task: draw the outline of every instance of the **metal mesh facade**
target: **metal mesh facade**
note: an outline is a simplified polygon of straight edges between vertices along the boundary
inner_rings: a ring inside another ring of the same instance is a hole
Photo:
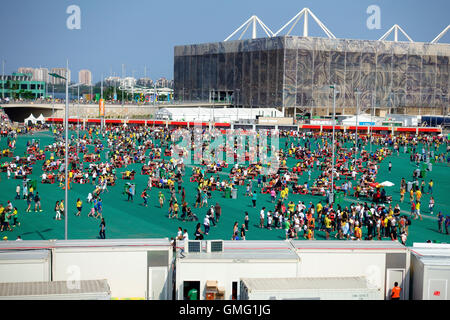
[[[443,112],[447,110],[449,103],[449,74],[450,44],[437,44],[337,39],[286,36],[280,37],[180,46],[175,47],[174,64],[174,81],[175,99],[184,100],[209,100],[211,91],[226,91],[234,101],[243,106],[285,108],[291,114],[294,107],[304,110],[319,108],[331,109],[333,101],[332,91],[329,86],[336,83],[339,91],[336,102],[337,108],[355,108],[356,104],[355,88],[361,92],[360,101],[361,108],[416,108]]]

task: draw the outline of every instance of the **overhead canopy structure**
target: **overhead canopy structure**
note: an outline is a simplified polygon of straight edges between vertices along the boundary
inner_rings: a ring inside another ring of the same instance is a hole
[[[282,112],[274,108],[202,108],[163,108],[156,112],[155,119],[160,120],[187,121],[210,121],[228,123],[234,122],[240,120],[254,120],[257,116],[272,117],[283,117]]]
[[[24,123],[27,124],[30,122],[33,124],[36,124],[37,122],[37,118],[35,118],[33,114],[30,114],[30,116],[28,118],[24,119]]]
[[[382,41],[386,41],[387,37],[393,32],[394,32],[394,41],[397,42],[398,42],[398,31],[400,31],[409,41],[410,42],[414,42],[409,36],[399,25],[396,24],[388,30],[379,40]]]
[[[303,37],[308,37],[309,35],[309,16],[311,16],[315,21],[318,25],[330,39],[336,39],[336,38],[331,32],[314,14],[309,8],[304,8],[298,13],[288,22],[279,30],[273,35],[276,36],[279,34],[292,23],[291,27],[288,31],[286,35],[289,35],[295,26],[299,21],[303,16]]]
[[[251,24],[252,26],[252,39],[255,39],[257,36],[257,25],[259,25],[268,37],[272,37],[273,36],[273,32],[255,15],[253,15],[230,35],[223,41],[227,41],[231,38],[241,30],[243,30],[239,37],[239,40],[241,40],[243,36],[246,32]]]
[[[437,43],[448,31],[449,29],[450,31],[450,25],[448,25],[436,38],[431,41],[432,45],[433,43]]]
[[[260,27],[269,38],[272,37],[281,36],[281,32],[290,26],[289,31],[284,35],[288,36],[292,31],[301,18],[303,18],[303,37],[309,37],[309,17],[312,17],[317,24],[330,39],[337,39],[334,35],[317,17],[309,8],[304,8],[299,12],[281,28],[277,32],[273,33],[256,15],[253,15],[229,36],[223,41],[227,41],[241,31],[239,38],[240,41],[245,33],[246,33],[250,26],[252,26],[252,39],[257,39],[257,28],[258,24]],[[398,42],[399,31],[406,37],[408,41],[412,43],[414,42],[410,36],[397,24],[393,25],[379,40],[384,41],[394,32],[394,42]],[[448,25],[435,39],[429,42],[433,44],[438,42],[450,29],[450,25]]]

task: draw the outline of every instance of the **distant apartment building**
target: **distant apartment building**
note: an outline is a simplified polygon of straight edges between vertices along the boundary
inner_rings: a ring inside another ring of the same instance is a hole
[[[128,88],[134,87],[136,84],[136,79],[132,77],[127,77],[120,80],[121,82],[121,86]]]
[[[66,72],[66,68],[52,68],[50,72],[56,74],[65,78],[67,77]],[[51,83],[55,85],[65,84],[65,80],[60,78],[52,77],[50,77]],[[71,76],[71,72],[72,71],[68,70],[68,79],[70,83]]]
[[[120,77],[115,76],[111,76],[104,79],[104,85],[107,87],[117,87],[119,86],[121,81]]]
[[[31,80],[35,81],[48,83],[49,82],[49,78],[48,73],[49,75],[49,70],[46,68],[35,68],[33,74],[33,79]]]
[[[137,80],[137,85],[143,86],[146,87],[153,87],[154,83],[152,79],[148,78],[141,78]]]
[[[78,82],[85,85],[90,86],[92,85],[92,74],[90,70],[80,70],[79,73],[79,80]]]
[[[159,79],[158,79],[156,83],[156,86],[161,88],[168,87],[169,87],[169,82],[170,84],[169,80],[163,77]]]
[[[31,74],[33,77],[34,72],[34,68],[28,67],[20,67],[19,69],[18,67],[18,72],[16,73],[23,74]]]

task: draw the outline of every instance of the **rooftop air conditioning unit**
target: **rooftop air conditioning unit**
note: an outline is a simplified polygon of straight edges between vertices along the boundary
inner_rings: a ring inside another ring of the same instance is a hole
[[[188,253],[200,253],[202,248],[201,241],[202,240],[190,240],[187,242],[187,246],[185,246],[185,252]]]
[[[206,252],[210,253],[217,252],[223,252],[224,250],[224,241],[222,240],[209,240],[208,242],[207,240]]]

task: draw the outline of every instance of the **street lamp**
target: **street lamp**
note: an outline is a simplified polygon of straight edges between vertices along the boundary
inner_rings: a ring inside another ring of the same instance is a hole
[[[5,81],[4,68],[5,62],[6,61],[2,60],[2,100],[6,99],[5,98],[4,94],[5,88]]]
[[[336,94],[340,92],[336,90],[336,83],[329,87],[333,89],[333,119],[332,148],[332,162],[331,183],[331,192],[329,200],[329,204],[334,203],[334,172],[335,152],[335,135],[336,115],[335,109],[336,101]]]
[[[79,112],[79,99],[80,101],[79,94],[80,96],[79,91],[79,87],[84,84],[82,83],[76,83],[78,84],[74,84],[70,86],[70,88],[74,88],[77,87],[78,91],[77,100],[78,102],[77,109]],[[77,116],[77,139],[79,139],[79,113]]]
[[[355,161],[357,160],[358,150],[358,125],[359,105],[359,98],[361,94],[362,93],[358,90],[360,89],[355,89],[355,93],[357,97],[357,101],[356,118],[355,136]]]
[[[376,101],[375,90],[372,95],[372,99],[371,114],[370,132],[370,153],[372,153],[372,148],[373,130],[373,115]]]
[[[66,72],[66,78],[54,73],[50,73],[49,75],[56,78],[64,79],[66,84],[65,89],[66,98],[65,101],[65,117],[64,121],[65,131],[65,167],[64,165],[65,173],[65,214],[64,212],[65,220],[65,240],[69,239],[68,238],[68,109],[69,107],[68,98],[69,68],[68,61],[67,59]]]

